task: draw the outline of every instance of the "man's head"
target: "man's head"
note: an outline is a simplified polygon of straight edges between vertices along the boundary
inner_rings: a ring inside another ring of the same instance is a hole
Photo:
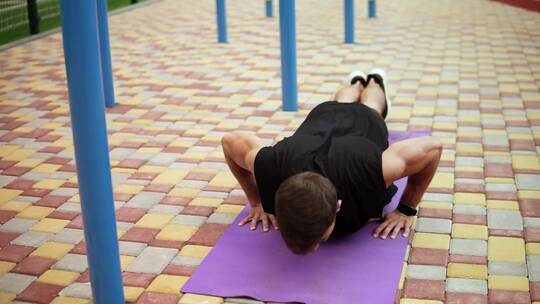
[[[276,216],[281,234],[288,247],[296,254],[306,254],[317,249],[319,242],[327,240],[331,233],[335,223],[335,215],[339,207],[335,188],[331,181],[319,174],[312,172],[304,172],[290,177],[281,184],[276,194]]]

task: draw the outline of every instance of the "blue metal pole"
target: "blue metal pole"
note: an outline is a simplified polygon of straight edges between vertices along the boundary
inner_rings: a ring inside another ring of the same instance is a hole
[[[272,0],[266,0],[266,17],[270,18],[273,17],[273,4]]]
[[[295,13],[295,0],[279,0],[280,24],[281,54],[281,71],[282,85],[283,111],[297,111],[298,107],[297,102],[297,81],[296,58],[296,36]]]
[[[72,128],[82,211],[91,283],[94,301],[99,304],[124,303],[124,299],[117,237],[108,149],[103,87],[97,17],[97,1],[87,1],[61,0],[61,15],[64,50]]]
[[[113,108],[115,105],[114,82],[112,70],[111,55],[109,39],[108,18],[108,5],[107,0],[97,0],[98,14],[98,21],[101,55],[101,67],[103,79],[105,102],[106,107]]]
[[[217,21],[218,35],[218,42],[221,43],[227,43],[227,32],[226,11],[226,7],[225,0],[216,0]]]
[[[355,42],[355,37],[354,6],[354,0],[344,0],[344,4],[345,26],[345,43],[350,44],[354,44]]]
[[[369,0],[368,3],[368,14],[369,18],[375,18],[376,16],[376,0]]]

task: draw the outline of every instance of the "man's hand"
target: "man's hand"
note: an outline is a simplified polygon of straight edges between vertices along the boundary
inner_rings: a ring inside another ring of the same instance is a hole
[[[373,237],[379,237],[384,240],[391,232],[390,238],[395,239],[400,230],[404,229],[403,237],[408,237],[412,226],[414,221],[414,216],[407,216],[403,214],[397,210],[387,213],[383,217],[383,221],[374,232]]]
[[[261,205],[250,208],[249,215],[244,218],[238,225],[242,226],[251,221],[251,230],[255,230],[259,221],[262,221],[263,225],[264,232],[269,231],[269,219],[274,229],[278,229],[277,221],[274,215],[265,213]]]

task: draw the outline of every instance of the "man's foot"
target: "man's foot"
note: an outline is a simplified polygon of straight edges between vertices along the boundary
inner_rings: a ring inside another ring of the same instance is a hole
[[[384,70],[380,69],[374,69],[370,71],[370,72],[367,76],[367,82],[371,84],[372,80],[377,84],[378,84],[384,93],[385,104],[384,108],[381,113],[381,114],[384,119],[388,116],[387,115],[391,108],[391,102],[386,91],[387,85],[387,80],[386,73]]]

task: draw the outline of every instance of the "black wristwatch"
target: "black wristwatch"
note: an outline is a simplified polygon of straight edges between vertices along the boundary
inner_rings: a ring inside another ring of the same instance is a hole
[[[409,206],[403,203],[399,203],[401,204],[398,204],[397,209],[399,211],[403,214],[409,216],[414,216],[416,215],[418,211],[416,209]]]

